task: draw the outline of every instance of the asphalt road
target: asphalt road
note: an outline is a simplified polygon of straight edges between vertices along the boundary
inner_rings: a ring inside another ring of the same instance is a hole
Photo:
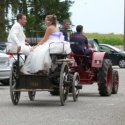
[[[98,91],[97,84],[95,84],[87,86],[83,86],[83,88],[80,93],[80,96],[77,102],[73,102],[72,96],[70,95],[67,102],[65,106],[60,106],[59,96],[52,96],[47,92],[37,92],[36,94],[36,98],[34,102],[29,101],[28,94],[25,92],[21,93],[20,103],[16,106],[13,105],[11,101],[9,91],[9,87],[7,86],[0,86],[0,125],[125,125],[125,69],[120,69],[117,67],[113,67],[119,72],[120,78],[120,83],[119,90],[118,94],[110,96],[111,97],[100,97],[98,93]]]

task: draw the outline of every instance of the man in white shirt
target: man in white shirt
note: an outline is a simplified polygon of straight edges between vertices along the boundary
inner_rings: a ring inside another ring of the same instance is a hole
[[[17,17],[17,21],[12,27],[9,33],[8,38],[7,48],[7,52],[12,53],[19,53],[19,52],[25,55],[28,55],[30,51],[31,47],[32,46],[26,45],[26,37],[23,30],[23,26],[25,26],[27,22],[26,17],[24,14],[18,14]]]

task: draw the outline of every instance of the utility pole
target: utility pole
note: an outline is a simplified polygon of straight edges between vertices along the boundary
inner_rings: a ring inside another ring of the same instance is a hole
[[[125,0],[124,1],[124,39],[123,43],[124,41],[123,45],[124,45],[123,49],[125,52]]]

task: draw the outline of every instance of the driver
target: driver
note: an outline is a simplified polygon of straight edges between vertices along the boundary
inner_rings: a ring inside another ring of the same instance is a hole
[[[81,55],[85,55],[88,56],[89,54],[88,43],[88,39],[87,38],[83,33],[83,26],[81,25],[77,25],[76,30],[76,32],[71,35],[70,39],[71,45],[71,49],[73,53]],[[87,66],[88,62],[88,60],[89,59],[85,58],[83,63]]]
[[[74,53],[77,54],[86,54],[86,49],[88,49],[88,41],[87,37],[83,34],[83,26],[82,25],[78,25],[76,28],[76,32],[71,35],[70,40],[70,41],[74,43],[75,44],[71,44],[71,48]]]

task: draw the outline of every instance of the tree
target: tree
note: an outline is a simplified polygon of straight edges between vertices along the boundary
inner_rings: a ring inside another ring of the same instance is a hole
[[[15,18],[18,13],[22,13],[26,15],[27,17],[27,23],[28,21],[26,28],[26,34],[28,37],[31,36],[31,31],[38,31],[37,34],[38,35],[40,35],[39,31],[43,31],[44,29],[44,20],[45,16],[49,14],[53,14],[57,15],[59,23],[61,23],[63,19],[69,19],[71,15],[71,13],[69,11],[70,6],[74,3],[70,0],[60,1],[62,0],[0,0],[0,12],[1,16],[0,25],[0,31],[2,31],[0,35],[0,40],[2,40],[6,38],[6,33],[9,26],[10,29],[10,24],[11,26],[14,22]],[[11,10],[12,15],[11,16],[11,20],[8,20],[7,16],[8,10]]]
[[[4,10],[5,6],[5,2],[6,1],[2,0],[0,2],[0,13],[1,17],[0,22],[0,41],[4,41],[6,36],[6,34],[5,29],[6,31],[5,24],[5,11]]]
[[[7,37],[7,33],[9,26],[9,22],[10,20],[8,18],[8,10],[10,9],[10,5],[13,5],[12,10],[18,10],[16,9],[15,9],[14,5],[16,5],[14,4],[18,2],[15,0],[0,0],[0,13],[1,17],[0,22],[0,41],[6,41]]]
[[[57,15],[59,23],[62,23],[62,20],[65,19],[69,19],[71,15],[71,13],[69,11],[70,6],[74,3],[70,0],[67,0],[60,2],[60,0],[29,0],[30,6],[31,4],[29,11],[30,16],[29,19],[30,22],[29,23],[30,26],[28,26],[32,29],[37,30],[35,31],[43,30],[44,26],[43,28],[43,23],[45,16],[49,14],[53,14]]]

